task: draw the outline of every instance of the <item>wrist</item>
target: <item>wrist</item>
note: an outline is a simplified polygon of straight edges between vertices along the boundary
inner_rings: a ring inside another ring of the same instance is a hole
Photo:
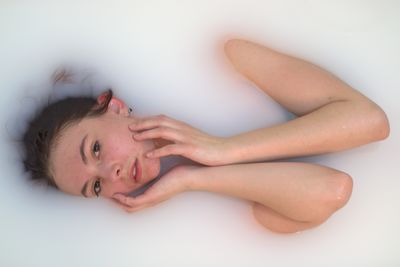
[[[200,183],[204,177],[205,176],[201,174],[207,167],[196,165],[184,165],[186,166],[182,166],[184,170],[183,169],[184,173],[185,180],[184,178],[185,191],[193,191],[200,190]]]
[[[199,169],[205,168],[204,167],[197,165],[179,165],[175,167],[174,166],[173,170],[180,178],[180,191],[184,192],[185,191],[192,191],[197,190],[197,183],[199,175]]]
[[[234,137],[227,137],[222,139],[222,164],[219,165],[227,165],[231,164],[240,163],[241,161],[241,154],[239,149],[239,145],[234,139]]]

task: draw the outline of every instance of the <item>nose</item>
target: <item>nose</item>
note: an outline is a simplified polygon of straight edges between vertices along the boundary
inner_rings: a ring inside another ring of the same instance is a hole
[[[119,164],[113,164],[111,165],[105,168],[107,169],[103,171],[104,175],[104,178],[112,182],[114,182],[120,179],[122,175],[122,166]]]

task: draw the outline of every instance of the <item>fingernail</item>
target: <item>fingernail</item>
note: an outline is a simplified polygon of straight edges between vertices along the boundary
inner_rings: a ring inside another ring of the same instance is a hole
[[[149,152],[147,154],[146,152],[146,157],[152,157],[154,154],[155,153]]]

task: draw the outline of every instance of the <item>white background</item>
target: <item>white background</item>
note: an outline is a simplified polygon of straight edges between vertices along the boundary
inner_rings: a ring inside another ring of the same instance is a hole
[[[400,266],[400,193],[398,153],[399,148],[400,82],[400,5],[398,1],[305,1],[229,0],[175,1],[12,1],[0,0],[0,116],[1,134],[0,165],[0,266],[249,266]],[[233,37],[246,38],[311,61],[329,70],[382,106],[391,121],[391,136],[387,140],[340,153],[297,159],[329,166],[350,173],[355,181],[353,195],[347,206],[318,228],[293,235],[274,234],[261,227],[252,217],[249,202],[204,192],[184,193],[156,207],[128,215],[106,200],[90,200],[66,195],[27,183],[27,175],[22,172],[18,152],[13,142],[24,120],[49,92],[49,76],[58,65],[67,64],[97,72],[98,92],[111,85],[117,94],[133,106],[138,114],[166,114],[185,121],[214,135],[226,136],[286,121],[292,117],[281,107],[234,71],[223,56],[223,41]]]

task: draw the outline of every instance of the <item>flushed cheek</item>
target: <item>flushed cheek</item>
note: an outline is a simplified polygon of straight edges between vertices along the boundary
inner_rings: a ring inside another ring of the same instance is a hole
[[[147,159],[145,162],[145,163],[147,166],[146,170],[148,178],[148,180],[154,179],[155,178],[159,175],[160,171],[160,159]]]
[[[130,187],[122,183],[112,183],[108,184],[103,184],[102,193],[101,192],[102,197],[109,198],[110,198],[116,193],[128,193],[133,191],[139,187],[138,185],[132,186],[130,186]]]
[[[133,153],[131,152],[137,151],[137,144],[134,143],[130,140],[116,137],[111,140],[109,140],[110,148],[110,154],[114,156],[115,157],[125,157],[129,156]]]

